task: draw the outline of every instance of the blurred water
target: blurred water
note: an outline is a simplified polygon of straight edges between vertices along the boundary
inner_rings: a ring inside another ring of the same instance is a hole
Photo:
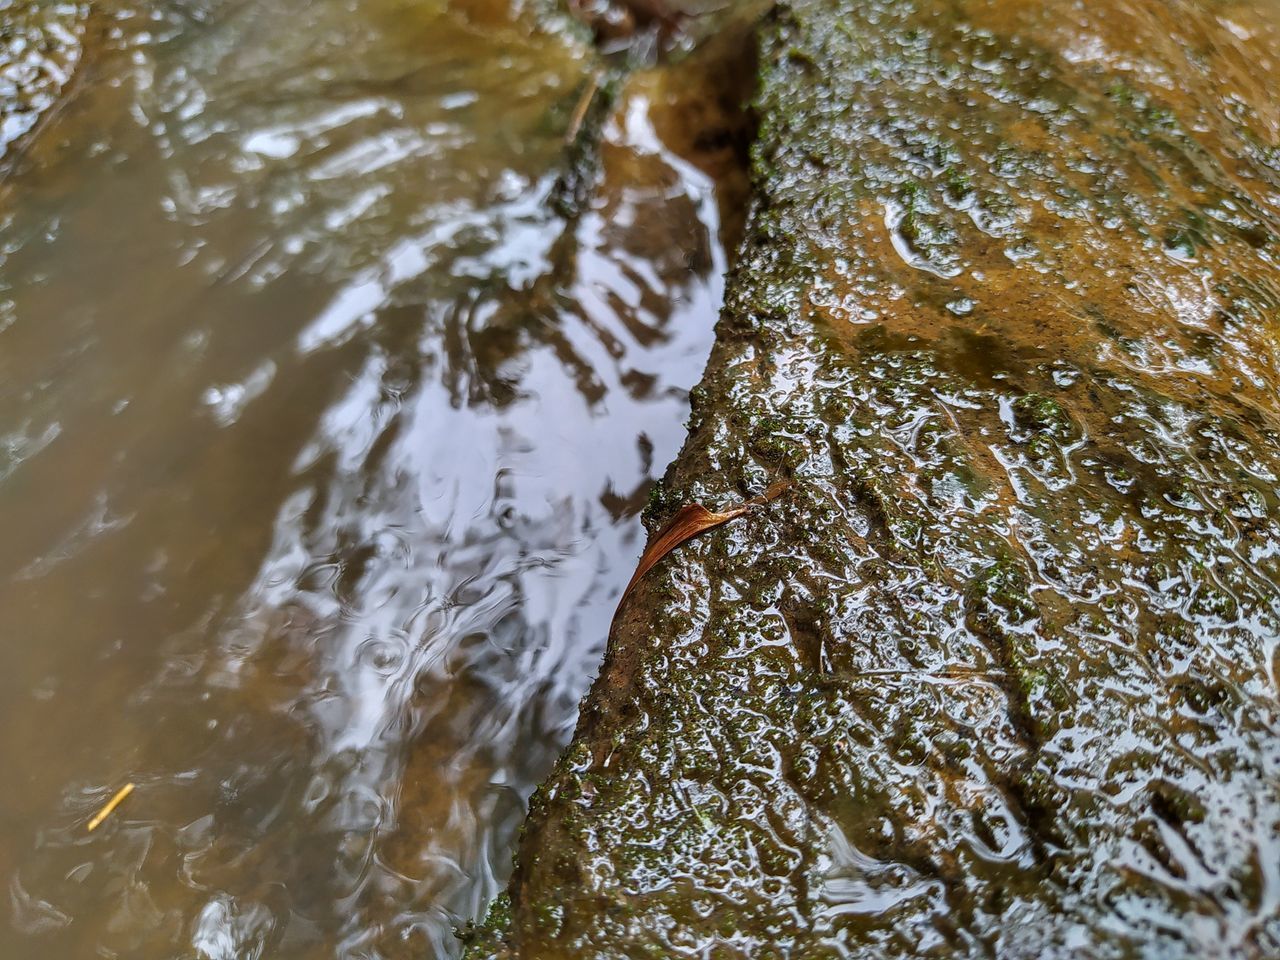
[[[706,357],[724,269],[714,180],[658,136],[661,80],[634,83],[607,124],[599,185],[583,216],[569,223],[546,202],[566,162],[565,130],[594,61],[580,44],[499,3],[448,4],[437,0],[167,0],[159,5],[94,7],[75,84],[3,185],[0,208],[0,727],[5,761],[0,860],[11,903],[0,946],[3,957],[432,957],[453,951],[451,927],[477,914],[502,881],[527,797],[567,738],[605,639],[612,607],[642,545],[637,511],[682,437],[687,393]],[[89,835],[85,821],[126,780],[139,787],[101,829]]]

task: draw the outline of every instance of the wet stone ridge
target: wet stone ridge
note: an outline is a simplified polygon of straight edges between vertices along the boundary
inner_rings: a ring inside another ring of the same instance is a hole
[[[0,167],[11,159],[8,155],[13,145],[36,127],[42,115],[54,106],[63,87],[70,79],[81,57],[84,29],[89,11],[89,3],[65,2],[34,2],[30,0],[12,0],[0,5]]]
[[[810,0],[780,7],[762,33],[755,204],[685,448],[650,508],[655,527],[683,501],[722,508],[791,476],[789,495],[678,550],[641,585],[617,627],[572,747],[533,802],[510,892],[472,943],[473,954],[518,957],[1255,957],[1280,955],[1280,405],[1277,340],[1280,329],[1280,129],[1269,91],[1277,88],[1277,26],[1251,5],[1130,0],[1084,4],[921,0]]]

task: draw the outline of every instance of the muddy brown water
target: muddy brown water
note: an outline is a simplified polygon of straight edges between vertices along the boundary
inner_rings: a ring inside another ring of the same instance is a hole
[[[637,514],[684,434],[688,390],[705,364],[725,266],[716,178],[734,169],[733,140],[665,69],[634,73],[602,130],[599,175],[584,207],[568,219],[549,200],[566,165],[566,130],[597,57],[578,37],[501,3],[447,4],[438,0],[163,0],[157,4],[23,7],[64,77],[36,65],[17,78],[33,104],[15,112],[0,205],[0,822],[0,871],[9,898],[0,947],[2,957],[434,957],[456,953],[452,927],[478,915],[504,880],[527,798],[571,733],[579,699],[596,670],[613,607],[643,545]],[[89,817],[126,781],[138,787],[99,830],[87,832]],[[35,48],[8,37],[9,68]]]

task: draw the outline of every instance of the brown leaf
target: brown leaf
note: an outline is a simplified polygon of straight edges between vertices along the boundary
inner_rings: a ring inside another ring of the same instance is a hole
[[[789,485],[789,481],[780,481],[773,484],[761,495],[723,512],[712,512],[698,504],[685,504],[664,526],[642,555],[635,573],[624,590],[614,616],[615,621],[636,584],[659,562],[675,549],[692,538],[771,501],[781,494]]]

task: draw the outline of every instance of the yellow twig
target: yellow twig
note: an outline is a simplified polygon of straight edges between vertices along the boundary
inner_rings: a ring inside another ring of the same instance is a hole
[[[598,91],[600,78],[596,73],[589,76],[587,84],[573,112],[565,137],[565,143],[571,145],[578,135],[591,103]]]
[[[94,816],[88,823],[87,830],[93,832],[133,791],[136,785],[131,782],[121,788]]]

